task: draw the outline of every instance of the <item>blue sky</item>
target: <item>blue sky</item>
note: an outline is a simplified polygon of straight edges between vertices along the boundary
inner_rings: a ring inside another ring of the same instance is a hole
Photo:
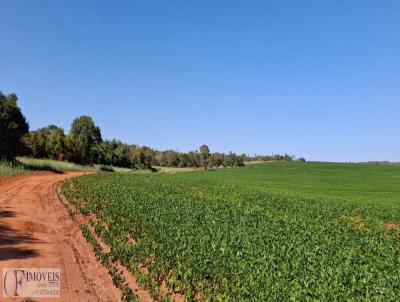
[[[253,154],[290,153],[312,160],[343,161],[385,160],[400,161],[400,1],[138,1],[0,1],[0,89],[5,93],[15,92],[19,97],[19,103],[32,129],[55,123],[68,131],[73,117],[84,114],[91,115],[100,127],[105,138],[118,138],[124,141],[161,149],[191,150],[206,142],[213,151],[232,151]]]

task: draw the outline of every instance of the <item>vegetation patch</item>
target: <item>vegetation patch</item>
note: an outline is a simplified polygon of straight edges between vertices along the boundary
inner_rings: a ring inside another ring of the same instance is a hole
[[[113,262],[108,253],[104,252],[100,245],[86,224],[82,224],[80,227],[83,235],[91,246],[97,258],[104,267],[108,269],[109,274],[111,275],[112,279],[114,285],[121,290],[121,300],[125,302],[134,302],[139,301],[136,295],[133,291],[126,283],[125,279],[121,273]]]
[[[86,198],[81,210],[88,215],[96,212],[97,222],[95,228],[110,248],[110,255],[136,275],[138,281],[151,292],[155,299],[162,297],[163,288],[172,294],[184,295],[187,300],[224,301],[351,300],[399,301],[400,297],[400,262],[397,232],[389,232],[380,221],[400,221],[400,206],[388,191],[396,192],[399,184],[394,183],[378,194],[378,189],[365,180],[371,176],[362,169],[376,169],[375,180],[378,185],[385,180],[379,178],[393,179],[393,167],[348,165],[310,163],[306,164],[294,163],[273,166],[269,163],[242,168],[207,172],[182,173],[173,175],[159,174],[136,175],[132,174],[89,175],[66,181],[63,185],[63,193],[73,203],[79,204],[81,196]],[[299,183],[306,182],[307,175],[316,187],[323,187],[326,194],[322,199],[320,190],[313,192],[298,187],[298,197],[293,196],[293,186],[283,192],[281,183],[295,177]],[[324,177],[316,179],[315,174],[326,175],[326,169],[331,170],[330,178],[335,179],[329,188]],[[336,177],[336,172],[348,169],[340,184]],[[365,175],[352,183],[347,180],[353,175]],[[348,192],[335,199],[339,192]]]

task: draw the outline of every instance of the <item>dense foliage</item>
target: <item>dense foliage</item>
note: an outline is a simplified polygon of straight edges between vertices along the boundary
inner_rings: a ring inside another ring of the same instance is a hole
[[[88,163],[92,162],[92,150],[94,146],[102,142],[101,132],[99,127],[95,125],[91,117],[87,116],[81,116],[73,120],[71,127],[70,132],[71,139],[73,140],[74,156],[73,161],[81,163]]]
[[[22,136],[27,133],[29,128],[25,118],[22,114],[20,109],[17,105],[17,97],[15,94],[5,95],[0,92],[0,160],[11,159],[16,155],[21,147],[20,141]]]
[[[64,130],[54,125],[50,125],[47,127],[41,128],[34,131],[29,132],[23,139],[24,144],[27,149],[26,153],[28,153],[36,158],[48,158],[56,160],[62,160],[67,157],[66,153],[65,138]]]
[[[97,233],[111,248],[110,255],[136,274],[138,280],[152,292],[154,297],[160,296],[159,288],[165,286],[172,292],[184,293],[188,300],[227,301],[287,301],[291,300],[346,301],[400,301],[400,202],[400,168],[390,166],[302,163],[252,165],[246,168],[164,175],[89,175],[67,181],[63,185],[63,193],[82,213],[96,219],[92,223]],[[285,191],[283,184],[291,182],[294,177],[298,180]],[[309,191],[311,182],[315,191]],[[382,190],[380,184],[387,184]]]

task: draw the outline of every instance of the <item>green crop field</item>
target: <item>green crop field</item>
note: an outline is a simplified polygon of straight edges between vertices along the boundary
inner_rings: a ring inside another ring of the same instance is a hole
[[[275,162],[248,166],[245,168],[220,170],[216,173],[191,173],[178,176],[199,180],[208,180],[219,184],[223,183],[260,190],[279,193],[296,197],[316,198],[322,200],[332,200],[359,201],[363,203],[382,204],[391,204],[398,205],[400,201],[400,165],[366,164],[328,163],[315,163],[285,162],[279,163]]]
[[[91,218],[90,224],[97,237],[102,239],[110,248],[110,252],[100,252],[102,261],[118,262],[136,275],[138,281],[157,299],[168,298],[162,288],[168,289],[169,294],[182,293],[187,300],[216,301],[400,301],[400,167],[384,165],[317,163],[267,163],[239,168],[171,174],[94,174],[68,180],[62,184],[63,193],[79,212]],[[94,240],[87,227],[83,225],[85,237]],[[94,244],[98,252],[100,245]]]

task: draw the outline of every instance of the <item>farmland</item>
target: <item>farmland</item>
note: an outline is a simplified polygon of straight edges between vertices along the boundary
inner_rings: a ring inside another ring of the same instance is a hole
[[[163,175],[105,174],[87,175],[65,181],[62,187],[64,194],[79,212],[91,218],[87,223],[110,249],[106,256],[124,266],[135,275],[138,281],[156,299],[166,298],[175,294],[185,295],[186,300],[235,301],[245,300],[262,301],[312,300],[374,300],[395,301],[400,299],[400,202],[400,168],[396,166],[319,163],[268,163],[241,168]],[[86,224],[82,228],[88,232]]]
[[[302,196],[306,198],[311,198],[336,202],[340,200],[349,201],[359,201],[363,206],[367,203],[371,204],[388,206],[389,204],[398,205],[400,200],[400,165],[370,164],[326,163],[327,162],[315,163],[285,162],[273,163],[260,164],[249,166],[244,169],[230,169],[222,170],[217,173],[191,173],[178,176],[192,179],[209,181],[221,184],[225,183],[242,187],[294,196],[295,197]]]

